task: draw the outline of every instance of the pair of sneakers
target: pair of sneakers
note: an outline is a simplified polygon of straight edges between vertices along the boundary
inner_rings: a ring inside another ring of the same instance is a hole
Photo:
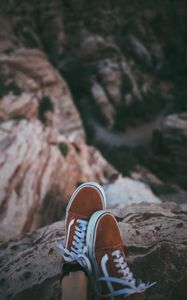
[[[57,246],[61,253],[64,263],[76,264],[80,264],[90,276],[94,283],[95,289],[99,299],[105,298],[110,299],[118,298],[116,299],[121,299],[126,296],[135,295],[143,293],[146,289],[154,284],[137,283],[134,278],[127,265],[124,250],[123,244],[119,228],[115,217],[110,213],[106,211],[106,201],[105,194],[102,188],[99,184],[92,182],[88,182],[79,186],[73,194],[66,209],[66,236],[65,245],[63,245],[62,241],[57,241]]]

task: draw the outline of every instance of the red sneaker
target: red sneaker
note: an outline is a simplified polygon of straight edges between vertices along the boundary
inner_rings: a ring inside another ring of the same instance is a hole
[[[124,250],[123,244],[119,228],[116,220],[112,214],[104,211],[99,211],[94,213],[90,219],[89,224],[87,230],[87,236],[86,241],[88,249],[88,256],[91,262],[93,275],[96,281],[96,291],[100,298],[104,297],[108,299],[114,299],[115,296],[118,299],[122,299],[127,296],[134,295],[140,295],[135,299],[142,299],[141,295],[147,288],[151,287],[154,283],[151,284],[137,283],[134,278],[127,265]]]
[[[92,214],[98,210],[105,209],[106,205],[106,201],[104,192],[102,188],[99,184],[91,182],[84,183],[77,188],[73,194],[68,204],[66,211],[66,234],[65,247],[60,239],[56,244],[61,253],[64,262],[73,263],[78,263],[89,271],[91,271],[91,266],[89,260],[87,256],[86,237],[88,222]]]

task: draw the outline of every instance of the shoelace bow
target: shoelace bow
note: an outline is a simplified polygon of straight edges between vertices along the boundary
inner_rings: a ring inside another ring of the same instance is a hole
[[[56,245],[60,252],[66,262],[72,262],[76,261],[90,273],[91,273],[91,264],[87,256],[86,237],[86,232],[88,224],[88,222],[84,220],[78,219],[77,221],[77,225],[75,228],[75,232],[71,248],[71,251],[66,248],[63,244],[61,240],[56,240]]]
[[[118,271],[118,273],[122,275],[121,278],[112,277],[108,276],[109,277],[104,276],[99,278],[98,281],[102,281],[106,282],[117,283],[122,285],[126,287],[125,288],[118,290],[113,291],[110,293],[106,295],[102,296],[103,297],[107,297],[112,298],[116,296],[121,296],[119,295],[128,296],[137,293],[142,293],[148,288],[156,284],[156,282],[152,283],[143,283],[142,281],[136,282],[137,281],[133,278],[133,274],[130,270],[124,258],[119,250],[117,250],[111,253],[114,258],[115,265]]]

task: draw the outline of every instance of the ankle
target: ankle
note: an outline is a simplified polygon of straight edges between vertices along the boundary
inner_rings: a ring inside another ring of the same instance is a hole
[[[70,273],[81,272],[83,272],[88,278],[88,275],[85,269],[79,264],[71,264],[65,263],[62,265],[61,276],[60,281],[62,281],[64,277],[69,275]]]
[[[134,294],[130,296],[128,296],[130,297],[126,299],[133,300],[144,300],[145,299],[145,295],[142,293],[138,293]]]

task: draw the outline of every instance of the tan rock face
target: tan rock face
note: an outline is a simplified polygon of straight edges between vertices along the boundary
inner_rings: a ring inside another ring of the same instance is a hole
[[[9,6],[9,13],[1,14],[1,19],[0,24],[2,29],[0,36],[0,86],[0,121],[4,121],[13,118],[38,118],[44,123],[56,129],[67,136],[73,134],[74,138],[84,138],[84,132],[79,114],[73,103],[72,97],[66,82],[49,61],[48,57],[44,53],[39,36],[37,36],[34,20],[34,7],[26,3],[21,3],[20,6]],[[48,6],[44,3],[43,7],[40,2],[38,9],[41,6],[45,12],[56,7]],[[17,17],[24,12],[27,27],[22,24],[22,19]],[[34,41],[35,47],[31,47],[26,43],[30,41]],[[45,24],[45,16],[43,15],[42,24]],[[14,12],[13,15],[10,14],[12,8]],[[27,34],[29,37],[28,41],[26,38]],[[17,12],[14,16],[15,11]]]
[[[5,121],[10,119],[23,118],[31,119],[36,118],[38,111],[38,101],[34,94],[23,93],[20,95],[15,95],[11,92],[8,92],[10,93],[1,98],[0,105],[0,121]]]
[[[84,138],[84,132],[79,115],[75,107],[68,87],[65,81],[49,62],[47,57],[40,50],[32,49],[26,49],[22,48],[14,51],[11,55],[1,55],[0,60],[0,64],[2,67],[1,76],[4,76],[4,84],[6,88],[6,92],[0,104],[0,116],[1,120],[6,120],[12,118],[22,117],[31,118],[31,117],[38,118],[47,125],[49,125],[67,136],[73,132],[74,135]],[[19,91],[16,97],[15,92],[12,88],[12,82]],[[12,108],[8,108],[10,104]]]
[[[107,182],[116,172],[102,157],[94,148],[86,146],[83,141],[76,144],[75,142],[72,144],[64,138],[58,138],[58,135],[48,127],[44,127],[39,121],[30,122],[25,120],[20,121],[8,121],[1,124],[0,129],[0,194],[1,240],[23,233],[58,219],[62,218],[65,207],[71,195],[78,184],[84,181],[92,181]]]
[[[26,121],[16,122],[9,121],[0,126],[0,132],[1,166],[0,172],[1,176],[0,182],[1,188],[1,240],[10,236],[17,235],[30,229],[38,226],[43,217],[42,212],[43,208],[51,207],[52,211],[50,215],[51,221],[58,211],[58,207],[62,206],[63,200],[63,193],[60,195],[63,190],[63,181],[61,184],[60,171],[62,177],[64,165],[64,159],[59,150],[50,139],[51,133],[49,129],[44,129],[38,121],[31,123]],[[58,167],[58,173],[56,171]]]
[[[0,147],[0,208],[1,228],[0,239],[5,240],[11,237],[31,230],[50,223],[61,218],[65,207],[71,195],[79,183],[86,181],[96,181],[105,183],[118,174],[105,160],[96,149],[85,145],[85,134],[79,114],[75,106],[69,89],[64,79],[49,61],[48,57],[44,52],[44,46],[52,52],[57,50],[58,54],[63,52],[63,33],[61,19],[61,8],[60,1],[55,1],[51,4],[41,1],[37,6],[40,22],[41,34],[44,45],[42,45],[36,29],[35,14],[35,6],[23,1],[19,6],[9,3],[9,7],[0,19],[1,30],[0,37]],[[54,49],[55,42],[47,44],[56,29],[57,44],[61,43],[62,48]],[[57,15],[60,10],[59,19],[50,18],[51,22],[47,22],[49,14]],[[24,13],[25,19],[20,18]],[[61,29],[58,33],[59,25]]]
[[[121,216],[121,211],[117,214],[121,221],[119,223],[126,252],[128,263],[136,278],[140,278],[144,281],[157,281],[157,284],[146,293],[146,299],[151,300],[159,300],[157,299],[172,300],[176,299],[185,300],[187,291],[186,282],[186,273],[187,263],[186,259],[187,251],[187,235],[186,237],[187,224],[185,216],[186,212],[186,205],[179,206],[167,203],[163,205],[151,204],[149,206],[141,204],[128,206]],[[56,239],[64,239],[65,233],[64,222],[58,222],[37,231],[12,240],[6,243],[0,245],[0,267],[1,297],[3,300],[12,298],[16,300],[24,298],[33,299],[60,299],[61,295],[61,289],[59,281],[60,271],[59,267],[61,259],[56,250],[55,243]]]

